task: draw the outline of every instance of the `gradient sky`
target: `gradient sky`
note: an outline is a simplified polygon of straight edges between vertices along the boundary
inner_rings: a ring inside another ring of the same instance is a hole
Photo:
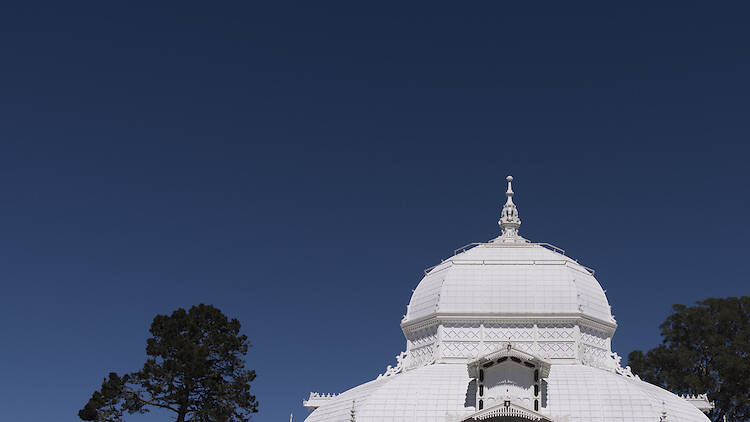
[[[506,175],[513,173],[524,238],[555,244],[596,272],[620,324],[612,345],[621,355],[659,343],[658,327],[674,303],[750,294],[748,268],[750,33],[748,4],[681,2],[640,5],[537,3],[365,3],[355,2],[257,5],[246,2],[119,2],[4,4],[0,19],[0,316],[4,322],[0,364],[0,415],[9,422],[71,421],[109,371],[135,371],[142,365],[148,327],[154,315],[204,302],[240,320],[253,345],[246,359],[259,375],[253,386],[261,407],[257,422],[300,420],[307,414],[300,404],[310,391],[339,392],[376,377],[406,345],[398,325],[423,271],[464,244],[496,237]]]

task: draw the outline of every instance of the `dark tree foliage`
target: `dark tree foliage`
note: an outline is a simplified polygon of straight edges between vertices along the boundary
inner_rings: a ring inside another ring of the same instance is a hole
[[[709,298],[693,306],[673,305],[673,312],[660,327],[663,339],[663,343],[645,354],[638,350],[629,353],[629,365],[642,379],[679,394],[701,394],[707,392],[710,400],[714,401],[716,407],[710,416],[715,421],[722,421],[725,415],[729,421],[747,421],[750,417],[750,296],[724,298]]]
[[[161,408],[174,413],[177,422],[244,422],[249,420],[251,413],[257,412],[258,404],[254,395],[250,394],[250,383],[255,377],[255,371],[245,369],[244,356],[247,352],[249,343],[245,335],[240,334],[241,324],[235,319],[230,320],[216,307],[201,304],[193,307],[188,311],[179,308],[170,315],[157,315],[152,322],[146,348],[147,359],[141,371],[121,376],[111,372],[104,381],[100,390],[95,392],[78,415],[83,421],[110,422],[122,422],[125,414],[145,413],[154,408]]]

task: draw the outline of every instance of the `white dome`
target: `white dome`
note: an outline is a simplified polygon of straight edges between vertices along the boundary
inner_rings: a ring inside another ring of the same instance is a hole
[[[397,356],[397,364],[375,380],[334,396],[312,393],[304,406],[314,410],[305,422],[406,422],[489,422],[527,420],[549,422],[705,422],[710,420],[698,409],[710,409],[711,403],[693,403],[637,378],[628,367],[622,369],[619,356],[611,351],[611,338],[617,326],[604,291],[590,270],[550,245],[530,242],[517,234],[521,223],[508,176],[507,198],[499,222],[503,235],[487,243],[474,244],[428,270],[413,293],[401,326],[406,339],[406,351]]]
[[[492,242],[479,245],[449,258],[429,271],[416,288],[412,296],[402,326],[436,315],[467,316],[473,317],[513,315],[517,317],[550,316],[583,316],[608,324],[614,323],[609,304],[604,292],[590,270],[568,257],[541,244]]]
[[[422,422],[459,421],[475,412],[474,405],[475,390],[467,373],[466,364],[435,364],[365,384],[340,394],[312,412],[306,422],[351,422],[351,409],[354,404],[356,421]],[[623,377],[604,370],[581,365],[553,365],[547,380],[547,399],[549,406],[545,414],[555,421],[566,420],[581,422],[621,421],[638,422],[652,422],[661,420],[662,412],[666,412],[669,421],[690,422],[705,422],[710,420],[694,406],[670,392],[636,379]]]

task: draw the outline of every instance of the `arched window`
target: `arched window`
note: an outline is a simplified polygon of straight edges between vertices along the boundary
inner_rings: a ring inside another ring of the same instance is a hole
[[[479,400],[479,410],[482,410],[483,408],[483,400]]]

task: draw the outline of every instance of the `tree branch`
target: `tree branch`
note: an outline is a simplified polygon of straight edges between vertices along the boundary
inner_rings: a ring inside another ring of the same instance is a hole
[[[137,391],[131,389],[129,392],[133,394],[134,398],[141,402],[145,404],[170,410],[178,414],[178,410],[168,405],[153,402],[153,401],[142,398]]]

